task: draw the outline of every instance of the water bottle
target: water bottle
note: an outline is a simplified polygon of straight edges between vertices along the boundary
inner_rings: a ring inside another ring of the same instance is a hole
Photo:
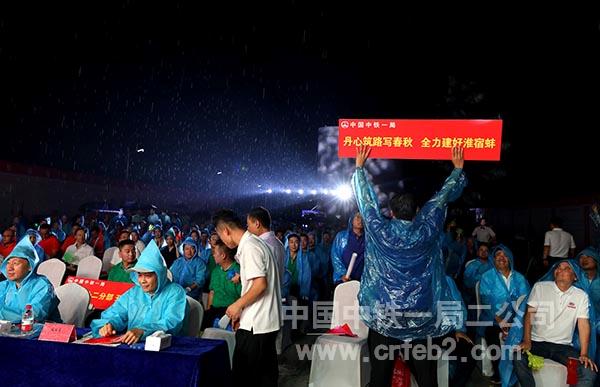
[[[34,313],[31,305],[27,304],[25,308],[25,310],[22,316],[21,327],[21,331],[24,333],[30,332],[33,330],[34,318]]]

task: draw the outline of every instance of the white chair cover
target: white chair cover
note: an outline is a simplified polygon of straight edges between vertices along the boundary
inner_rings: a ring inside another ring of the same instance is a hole
[[[118,249],[118,247],[111,247],[104,251],[102,262],[102,272],[107,272],[110,270],[111,266],[111,261],[115,253]]]
[[[370,364],[368,360],[368,348],[367,343],[368,329],[360,319],[357,296],[360,285],[359,281],[350,281],[337,286],[334,293],[333,310],[331,328],[347,323],[351,329],[359,337],[352,337],[328,335],[319,336],[313,347],[309,385],[314,387],[323,386],[364,386],[368,383],[370,375]]]
[[[102,268],[103,263],[100,259],[94,256],[89,256],[84,258],[80,261],[77,269],[76,276],[81,277],[93,279],[99,279]]]
[[[211,339],[225,340],[227,343],[229,351],[230,363],[232,367],[232,362],[235,345],[235,333],[230,331],[217,328],[211,328],[206,328],[203,333],[202,338]]]
[[[60,301],[58,308],[64,324],[74,324],[79,327],[83,327],[88,312],[88,308],[90,301],[90,295],[88,291],[77,283],[69,283],[58,287],[55,291],[57,296]]]
[[[186,334],[187,336],[198,337],[200,329],[202,323],[204,310],[200,302],[196,300],[189,296],[186,296],[188,307],[187,331]]]
[[[37,273],[40,275],[44,275],[51,282],[55,289],[60,286],[66,270],[66,266],[64,262],[55,258],[53,258],[48,260],[44,261],[38,266]]]

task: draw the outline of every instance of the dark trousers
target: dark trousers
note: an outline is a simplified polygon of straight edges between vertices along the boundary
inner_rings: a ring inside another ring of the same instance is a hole
[[[399,346],[404,343],[400,340],[384,336],[370,329],[368,339],[369,355],[371,367],[370,382],[369,387],[389,387],[392,380],[395,360],[401,352],[396,352],[394,356],[390,356],[390,346]],[[416,360],[412,350],[411,349],[408,360],[405,360],[411,372],[414,376],[419,386],[437,387],[437,360],[431,359]],[[411,343],[411,348],[419,344],[427,345],[427,340],[413,340]],[[434,339],[435,342],[439,341]]]
[[[467,382],[468,382],[475,367],[475,361],[472,355],[473,345],[462,339],[456,342],[455,350],[448,354],[457,360],[451,360],[450,368],[454,371],[451,375],[449,385],[455,387],[461,387],[466,386]]]
[[[535,355],[550,359],[567,366],[569,357],[579,358],[579,352],[573,347],[569,345],[558,344],[546,342],[540,342],[532,341],[532,346],[530,352]],[[528,366],[528,356],[523,353],[520,360],[515,358],[513,361],[515,371],[519,382],[522,387],[532,387],[536,385],[531,370]],[[595,372],[579,363],[577,370],[578,383],[575,385],[580,387],[587,386],[592,387],[596,374]]]
[[[493,345],[500,348],[500,341],[499,337],[501,330],[499,326],[488,326],[485,330],[485,337],[486,343],[488,347]],[[500,378],[499,366],[500,360],[496,359],[491,361],[492,363],[494,374],[493,378],[499,380]]]
[[[219,319],[224,316],[227,309],[226,307],[210,307],[212,308],[205,310],[201,329],[203,330],[210,327],[213,327],[213,325],[215,318],[219,318]]]
[[[240,386],[261,386],[269,387],[278,385],[278,363],[275,343],[278,331],[271,332],[263,334],[256,334],[239,328],[236,332],[236,344],[233,356],[233,385]]]

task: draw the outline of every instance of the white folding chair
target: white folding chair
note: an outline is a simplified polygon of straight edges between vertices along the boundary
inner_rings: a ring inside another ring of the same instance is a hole
[[[359,318],[359,307],[357,297],[360,285],[359,281],[350,281],[337,286],[334,293],[333,310],[331,328],[345,324],[349,325],[353,333],[357,334],[357,337],[326,335],[319,336],[313,346],[309,385],[316,387],[321,386],[364,386],[369,382],[370,363],[362,360],[368,357],[368,348],[367,344],[368,328]]]
[[[79,327],[83,327],[89,310],[90,296],[89,292],[84,288],[78,284],[74,283],[69,283],[61,286],[57,287],[55,291],[57,296],[60,301],[58,307],[63,323],[68,324],[73,324]]]
[[[235,333],[230,331],[218,328],[214,328],[210,327],[205,329],[202,335],[202,338],[209,339],[215,339],[227,341],[226,342],[228,346],[230,362],[230,366],[232,367],[232,363],[233,355],[235,347]]]
[[[103,272],[107,272],[110,270],[111,266],[111,261],[115,253],[118,249],[118,247],[110,247],[109,249],[105,250],[102,260],[102,267],[101,271]]]
[[[487,377],[493,376],[494,372],[492,362],[490,358],[487,353],[487,342],[485,337],[477,337],[476,344],[479,344],[481,348],[481,361],[477,361],[477,365],[478,365],[480,369],[482,374]],[[481,313],[480,282],[478,281],[475,286],[475,292],[476,302],[478,307],[477,312],[477,321],[479,321]]]
[[[77,269],[76,276],[81,277],[93,279],[99,279],[100,274],[102,269],[102,261],[98,258],[94,256],[89,256],[84,258],[80,261]]]
[[[44,276],[51,282],[55,289],[60,286],[66,270],[66,266],[64,262],[55,258],[53,258],[48,260],[44,261],[39,265],[37,269],[37,273]]]
[[[544,360],[544,364],[543,368],[537,371],[532,371],[533,375],[536,385],[536,386],[547,387],[568,387],[568,384],[566,383],[567,377],[567,370],[566,366],[552,360],[546,358]]]
[[[204,310],[201,303],[189,296],[186,296],[188,307],[187,329],[186,336],[197,337],[202,323]]]

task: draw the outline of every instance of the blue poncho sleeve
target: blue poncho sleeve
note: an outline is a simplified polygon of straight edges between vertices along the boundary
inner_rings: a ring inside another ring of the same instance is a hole
[[[341,281],[343,276],[346,274],[346,268],[342,260],[343,252],[345,247],[347,243],[348,235],[348,230],[344,230],[339,232],[334,240],[331,251],[331,258],[333,270],[333,282],[336,283]]]

